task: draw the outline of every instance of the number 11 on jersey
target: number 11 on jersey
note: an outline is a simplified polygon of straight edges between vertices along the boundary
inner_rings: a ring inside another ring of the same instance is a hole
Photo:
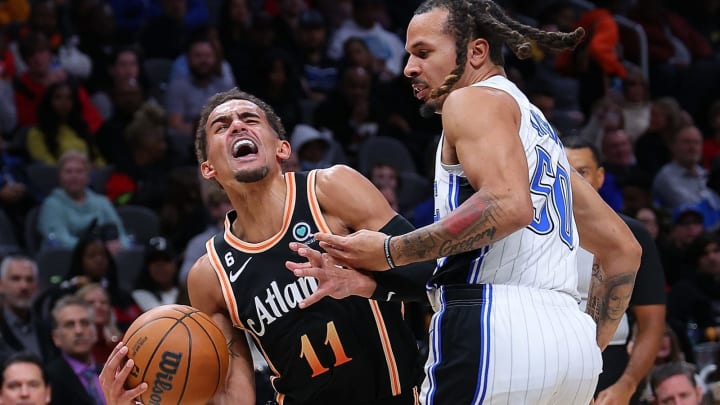
[[[326,338],[324,344],[330,346],[333,352],[335,359],[334,368],[352,360],[345,352],[333,321],[327,322],[327,329]],[[313,372],[311,377],[315,377],[328,371],[329,369],[321,364],[307,334],[301,335],[301,348],[300,357],[305,358]]]

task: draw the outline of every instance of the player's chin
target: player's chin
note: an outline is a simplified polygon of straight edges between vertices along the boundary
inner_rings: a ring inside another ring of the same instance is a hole
[[[261,166],[261,167],[241,169],[236,170],[234,173],[235,181],[243,183],[250,183],[259,181],[263,179],[267,176],[269,172],[269,168],[266,166]]]

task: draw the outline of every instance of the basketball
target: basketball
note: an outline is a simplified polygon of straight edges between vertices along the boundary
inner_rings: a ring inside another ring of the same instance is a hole
[[[144,381],[148,384],[148,389],[138,399],[146,405],[163,404],[203,405],[212,399],[217,390],[225,383],[228,369],[229,356],[225,336],[209,316],[193,307],[181,305],[164,305],[149,310],[136,319],[127,330],[123,340],[128,348],[128,358],[133,359],[135,364],[126,382],[126,387],[134,387]]]

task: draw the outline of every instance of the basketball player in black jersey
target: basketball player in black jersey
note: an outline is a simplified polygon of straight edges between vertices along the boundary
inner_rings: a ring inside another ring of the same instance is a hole
[[[235,89],[213,96],[203,110],[196,140],[196,147],[202,175],[208,179],[215,179],[225,190],[235,210],[228,213],[225,230],[207,242],[208,254],[199,259],[188,275],[188,287],[191,304],[211,316],[226,334],[231,354],[229,379],[215,398],[218,404],[255,404],[252,360],[245,333],[252,337],[274,374],[271,381],[277,393],[278,404],[417,404],[416,384],[419,374],[415,339],[403,319],[402,302],[389,300],[395,294],[424,300],[424,284],[435,264],[426,261],[400,276],[391,274],[378,282],[371,276],[353,271],[353,289],[360,294],[343,300],[325,299],[305,310],[298,305],[318,288],[313,278],[297,278],[285,268],[286,261],[299,258],[287,246],[293,241],[318,249],[313,235],[317,232],[348,234],[362,228],[394,234],[407,232],[412,226],[392,210],[382,195],[365,177],[345,166],[303,173],[282,173],[281,163],[290,156],[290,147],[280,120],[268,105],[252,96]],[[144,386],[127,391],[121,385],[128,373],[119,365],[128,350],[120,344],[110,357],[102,381],[110,405],[131,403],[131,393],[137,395]]]

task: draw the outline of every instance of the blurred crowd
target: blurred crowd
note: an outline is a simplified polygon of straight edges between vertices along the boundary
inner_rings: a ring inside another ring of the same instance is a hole
[[[421,119],[409,82],[403,75],[405,27],[420,0],[0,0],[0,258],[2,357],[27,349],[51,367],[69,351],[82,351],[100,366],[127,326],[142,312],[160,304],[187,303],[184,284],[190,267],[204,252],[204,242],[221,229],[230,206],[221,189],[199,177],[193,137],[201,109],[209,96],[236,86],[261,98],[279,114],[290,137],[293,154],[284,169],[296,171],[348,164],[366,175],[396,209],[419,227],[432,221],[432,164],[441,129],[440,118]],[[506,73],[544,113],[561,139],[580,138],[598,147],[605,180],[599,192],[612,208],[642,222],[654,238],[660,254],[668,294],[666,339],[656,364],[682,360],[695,364],[695,380],[705,401],[711,401],[720,363],[720,15],[720,0],[685,2],[677,0],[498,0],[510,16],[522,22],[547,31],[570,31],[582,25],[587,39],[573,52],[553,52],[536,46],[530,59],[519,60],[506,51]],[[85,302],[92,323],[76,330],[78,339],[61,338],[63,309]],[[417,308],[417,319],[411,318],[420,341],[424,334],[426,308]]]

